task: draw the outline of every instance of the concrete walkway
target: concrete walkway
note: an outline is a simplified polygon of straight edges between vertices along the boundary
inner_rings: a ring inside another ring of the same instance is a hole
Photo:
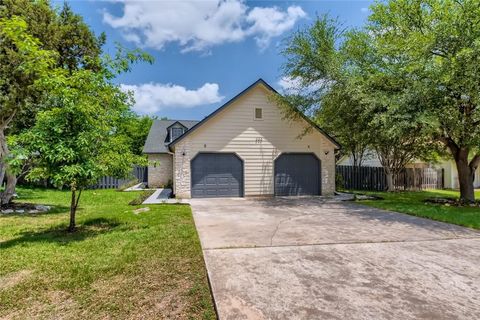
[[[172,191],[171,189],[167,189],[159,188],[161,189],[156,189],[156,191],[141,204],[154,204],[167,203],[170,198]]]
[[[319,198],[292,198],[261,200],[227,199],[190,200],[199,234],[220,319],[475,319],[480,313],[480,233],[469,229],[402,214],[373,209],[351,203],[332,203]]]

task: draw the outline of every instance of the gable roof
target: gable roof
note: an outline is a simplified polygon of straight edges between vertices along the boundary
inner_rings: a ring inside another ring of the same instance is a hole
[[[154,153],[165,153],[169,152],[168,146],[168,142],[166,140],[168,133],[167,129],[176,123],[179,123],[189,129],[200,121],[186,120],[154,120],[151,127],[149,132],[143,149],[143,153],[149,154]]]
[[[260,78],[252,84],[214,111],[187,131],[181,136],[167,145],[169,149],[184,138],[190,134],[198,128],[217,114],[232,104],[251,89],[255,87],[260,84],[264,85],[266,88],[276,94],[280,94],[273,88],[267,82]],[[315,129],[325,136],[328,140],[332,142],[336,147],[336,149],[340,149],[341,145],[332,137],[329,135],[309,118],[299,110],[294,109],[299,112],[300,116]]]
[[[178,120],[171,120],[174,121],[172,124],[167,127],[167,129],[169,129],[173,126],[177,124],[181,125],[182,126],[187,129],[190,129],[188,128]],[[195,121],[193,122],[197,122],[199,121]]]

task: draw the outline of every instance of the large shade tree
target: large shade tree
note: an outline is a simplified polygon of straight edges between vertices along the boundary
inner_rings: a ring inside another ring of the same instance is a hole
[[[475,201],[473,184],[475,172],[480,163],[480,36],[480,3],[476,0],[448,0],[438,1],[416,0],[392,0],[387,2],[379,2],[371,7],[372,13],[368,25],[368,34],[372,35],[377,45],[378,54],[388,60],[390,66],[401,69],[402,78],[410,82],[410,86],[403,91],[406,97],[415,97],[417,102],[414,109],[410,108],[397,110],[398,115],[416,114],[429,115],[427,120],[435,129],[431,138],[441,143],[449,150],[457,166],[461,200],[465,202]]]
[[[14,193],[16,181],[16,174],[8,164],[9,150],[7,143],[6,132],[21,112],[26,108],[33,105],[38,94],[36,84],[39,79],[45,78],[53,66],[56,56],[53,51],[43,50],[39,41],[27,32],[27,24],[24,20],[17,17],[9,19],[4,18],[0,19],[0,184],[6,174],[7,182],[5,190],[0,193],[0,205],[9,203]]]
[[[349,83],[350,75],[346,67],[346,58],[342,49],[338,44],[346,38],[346,31],[333,19],[323,16],[318,18],[310,27],[295,33],[286,41],[286,45],[282,52],[286,59],[283,70],[285,78],[290,80],[293,86],[285,91],[283,95],[276,97],[277,102],[284,107],[286,117],[294,120],[300,116],[299,111],[308,115],[335,138],[342,146],[342,152],[353,158],[355,167],[360,166],[369,144],[368,137],[364,133],[365,119],[362,115],[363,106],[361,100],[357,99],[354,93],[356,88]]]
[[[307,30],[297,32],[288,42],[284,53],[287,58],[285,69],[286,76],[296,79],[299,89],[294,93],[279,98],[285,105],[294,106],[285,109],[288,116],[295,117],[295,108],[316,116],[320,123],[340,141],[357,166],[361,165],[363,155],[368,149],[375,150],[386,173],[388,190],[394,191],[393,177],[403,169],[407,163],[416,158],[425,158],[430,152],[428,128],[422,118],[412,114],[408,116],[397,116],[397,109],[411,109],[411,102],[403,96],[403,91],[409,84],[398,75],[398,70],[389,68],[388,62],[381,56],[377,54],[374,38],[367,33],[342,31],[337,22],[326,17],[321,17]]]
[[[363,120],[361,130],[367,138],[369,145],[375,152],[385,171],[388,190],[391,191],[395,190],[394,177],[400,173],[408,164],[415,160],[421,160],[428,161],[432,160],[437,150],[437,146],[431,139],[432,128],[426,112],[417,112],[419,101],[418,96],[406,94],[415,81],[405,76],[404,67],[405,63],[403,56],[388,57],[379,53],[378,47],[379,45],[375,35],[367,32],[352,31],[347,34],[342,50],[346,58],[348,80],[352,97],[361,103],[362,107],[359,111],[358,117]]]
[[[33,126],[36,114],[44,104],[41,103],[45,92],[32,85],[43,75],[37,71],[42,65],[42,55],[32,54],[31,50],[40,50],[40,52],[50,52],[50,67],[62,68],[71,72],[82,69],[91,70],[99,70],[100,52],[106,37],[102,34],[97,38],[78,14],[77,16],[66,3],[59,9],[52,8],[49,1],[45,0],[36,1],[26,0],[2,0],[0,7],[0,16],[3,21],[19,19],[23,21],[22,30],[17,27],[16,31],[19,37],[27,39],[36,46],[29,46],[27,51],[12,39],[5,31],[1,32],[0,64],[1,74],[0,97],[2,97],[0,117],[0,133],[2,145],[2,151],[0,155],[0,185],[3,181],[6,174],[6,188],[1,194],[2,205],[10,202],[14,194],[17,177],[8,167],[7,160],[11,156],[7,138]],[[27,63],[28,57],[32,57],[34,62],[31,68],[22,68],[21,65]]]

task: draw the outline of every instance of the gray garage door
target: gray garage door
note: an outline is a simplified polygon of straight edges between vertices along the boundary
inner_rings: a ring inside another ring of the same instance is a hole
[[[279,156],[275,161],[275,195],[279,196],[302,195],[320,195],[320,161],[314,154],[294,153],[287,153]]]
[[[200,153],[191,162],[191,171],[192,179],[191,194],[193,198],[222,197],[239,197],[243,196],[243,162],[237,155],[230,153]]]

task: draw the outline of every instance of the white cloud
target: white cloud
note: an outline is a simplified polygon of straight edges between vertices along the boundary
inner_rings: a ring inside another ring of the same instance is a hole
[[[251,33],[256,34],[255,38],[259,47],[263,49],[269,45],[271,38],[279,36],[293,27],[298,19],[305,17],[305,13],[299,6],[290,6],[285,13],[274,7],[264,8],[256,7],[251,10],[246,18],[247,22],[253,23],[250,29]]]
[[[334,82],[326,80],[319,80],[307,86],[303,86],[301,79],[297,77],[293,78],[288,76],[283,76],[276,84],[281,88],[280,92],[288,94],[307,93],[311,93],[315,91],[327,89]]]
[[[289,92],[293,90],[298,90],[300,87],[301,83],[299,78],[293,78],[286,76],[282,77],[277,83],[280,87],[282,92]]]
[[[182,86],[170,84],[151,83],[136,85],[130,85],[122,84],[121,87],[123,91],[132,91],[135,99],[135,103],[133,110],[141,114],[154,114],[162,109],[177,107],[178,108],[191,108],[203,105],[220,102],[224,97],[219,94],[219,85],[215,83],[206,83],[201,87],[194,90],[190,90]]]
[[[275,6],[271,7],[250,7],[242,0],[166,1],[144,1],[126,0],[122,1],[123,7],[123,16],[115,16],[107,11],[103,12],[103,21],[112,27],[120,30],[127,41],[131,41],[140,46],[161,49],[168,43],[178,43],[182,48],[182,52],[193,51],[203,51],[213,46],[225,43],[239,42],[248,37],[254,37],[260,48],[265,49],[269,44],[271,39],[280,35],[292,28],[297,21],[307,15],[299,6],[291,6],[284,10]]]

